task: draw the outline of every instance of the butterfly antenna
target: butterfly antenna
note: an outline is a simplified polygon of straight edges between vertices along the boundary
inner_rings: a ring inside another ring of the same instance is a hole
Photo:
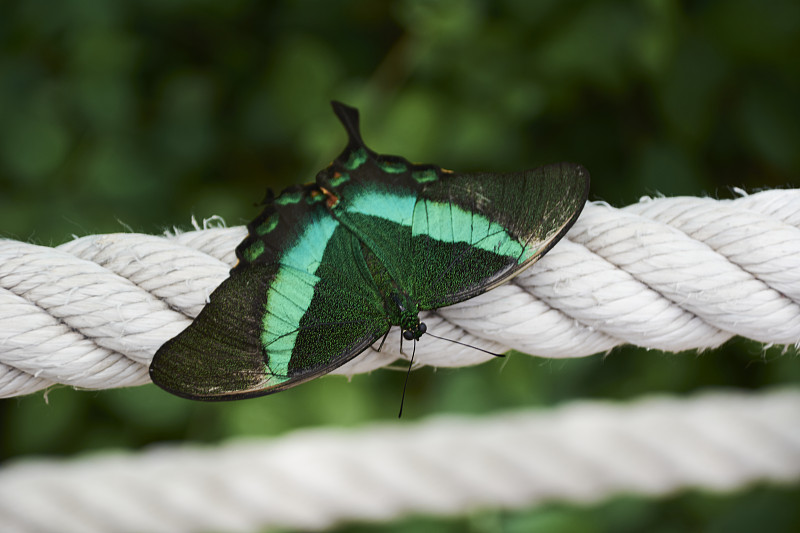
[[[413,367],[414,357],[415,355],[416,341],[415,339],[412,351],[412,355],[407,372],[404,383],[403,392],[402,390],[400,409],[399,408],[398,418],[401,418],[403,409],[405,395],[409,379],[410,373]]]
[[[505,354],[497,353],[475,346],[455,340],[442,337],[433,334],[427,331],[426,334],[438,339],[454,343],[480,351],[496,357],[505,357]]]

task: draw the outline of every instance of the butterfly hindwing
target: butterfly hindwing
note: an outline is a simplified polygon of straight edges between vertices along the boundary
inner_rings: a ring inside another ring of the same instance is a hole
[[[539,258],[568,230],[577,218],[587,198],[589,173],[577,164],[555,164],[524,172],[504,174],[459,174],[430,165],[414,164],[400,157],[380,155],[365,147],[358,131],[358,111],[340,104],[335,109],[348,130],[350,141],[347,148],[332,165],[318,176],[318,184],[330,192],[336,201],[332,208],[333,215],[369,247],[397,283],[417,301],[420,309],[433,309],[465,300],[486,291],[520,272]]]
[[[240,262],[210,297],[210,301],[188,328],[159,349],[151,366],[151,378],[164,389],[184,397],[210,400],[243,398],[276,392],[328,372],[361,352],[389,329],[383,303],[367,268],[358,239],[331,216],[324,204],[324,197],[314,185],[290,189],[274,200],[269,197],[263,213],[248,226],[249,235],[236,250]]]

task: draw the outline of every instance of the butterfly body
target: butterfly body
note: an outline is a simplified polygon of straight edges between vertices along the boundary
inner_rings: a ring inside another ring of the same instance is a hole
[[[248,235],[237,249],[238,264],[231,270],[231,276],[214,291],[209,303],[187,329],[159,349],[149,371],[154,382],[166,390],[188,398],[210,400],[232,399],[271,394],[321,375],[349,361],[386,334],[392,326],[399,326],[406,340],[419,340],[427,329],[418,312],[439,308],[473,297],[513,277],[544,254],[572,225],[586,200],[589,173],[577,165],[561,164],[514,174],[457,174],[432,165],[413,164],[401,157],[380,155],[367,148],[359,135],[357,110],[334,102],[334,109],[350,135],[347,149],[328,167],[319,172],[313,184],[290,187],[276,197],[268,192],[262,213],[248,225]]]

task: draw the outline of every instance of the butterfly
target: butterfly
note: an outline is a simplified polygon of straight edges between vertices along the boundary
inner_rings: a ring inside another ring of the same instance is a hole
[[[331,102],[349,137],[345,150],[309,184],[289,187],[276,196],[269,190],[261,214],[247,226],[248,235],[235,250],[238,260],[229,277],[211,294],[209,302],[188,328],[159,348],[150,366],[150,377],[158,386],[178,396],[200,400],[230,400],[272,394],[325,374],[351,360],[387,334],[392,326],[400,326],[404,340],[418,341],[428,329],[419,317],[420,311],[436,309],[474,297],[514,277],[545,254],[572,227],[587,199],[590,174],[578,164],[559,163],[517,173],[457,173],[429,164],[414,164],[402,157],[377,154],[365,145],[359,131],[359,111],[340,102]]]

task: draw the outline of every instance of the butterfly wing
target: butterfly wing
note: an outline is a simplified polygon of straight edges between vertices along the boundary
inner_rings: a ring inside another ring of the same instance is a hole
[[[556,164],[524,172],[505,174],[458,174],[430,165],[413,164],[400,157],[379,155],[366,148],[359,134],[357,110],[334,102],[334,108],[348,131],[350,141],[343,154],[318,176],[318,183],[337,200],[331,209],[335,217],[357,235],[382,263],[393,280],[416,299],[420,309],[434,309],[471,298],[507,280],[532,264],[555,244],[576,220],[588,198],[589,172],[576,164]]]
[[[249,234],[236,250],[239,262],[230,275],[211,295],[209,302],[189,327],[158,350],[150,367],[151,380],[167,391],[188,398],[206,400],[228,400],[264,395],[282,390],[326,373],[350,360],[386,333],[390,327],[379,295],[366,266],[358,239],[330,215],[324,204],[325,197],[314,185],[287,189],[277,199],[268,198],[264,212],[248,226]]]
[[[420,190],[414,209],[411,230],[412,238],[413,278],[421,309],[433,309],[468,299],[488,290],[518,274],[541,257],[564,235],[577,219],[586,201],[589,181],[588,172],[578,165],[561,163],[524,172],[505,174],[446,174],[428,183]]]

